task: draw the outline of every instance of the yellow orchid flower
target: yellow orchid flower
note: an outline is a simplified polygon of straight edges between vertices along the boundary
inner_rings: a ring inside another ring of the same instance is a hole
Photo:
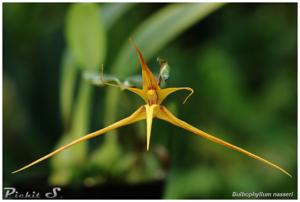
[[[142,89],[137,88],[125,87],[125,89],[130,91],[140,96],[144,100],[146,104],[137,109],[135,112],[126,118],[123,119],[95,132],[88,134],[65,145],[29,164],[13,172],[16,173],[24,170],[47,159],[68,148],[78,143],[94,138],[107,132],[114,129],[137,122],[146,119],[147,127],[147,145],[146,147],[149,151],[152,123],[153,118],[157,118],[168,122],[176,126],[180,127],[197,135],[219,144],[229,148],[235,150],[252,158],[262,162],[274,168],[279,170],[289,176],[292,177],[289,173],[279,166],[264,159],[239,147],[232,144],[207,133],[189,124],[184,121],[179,119],[172,114],[166,107],[162,105],[163,100],[169,95],[177,91],[182,90],[187,90],[191,92],[185,100],[184,103],[193,92],[193,89],[186,87],[182,87],[166,88],[162,89],[158,84],[152,73],[146,64],[141,52],[137,46],[131,41],[138,55],[139,60],[141,64],[142,70]],[[110,85],[120,87],[116,85],[112,84],[107,84]]]

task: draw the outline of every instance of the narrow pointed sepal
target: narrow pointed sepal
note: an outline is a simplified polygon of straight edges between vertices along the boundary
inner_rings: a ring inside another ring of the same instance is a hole
[[[282,172],[292,178],[291,174],[279,166],[258,156],[239,147],[227,142],[207,133],[197,128],[192,126],[184,121],[181,120],[176,117],[164,107],[162,105],[156,113],[156,117],[160,119],[164,120],[174,125],[182,128],[202,137],[231,149],[239,152],[252,158],[262,162]]]
[[[145,105],[146,113],[147,130],[147,151],[149,150],[151,135],[152,123],[153,117],[154,119],[154,114],[155,110],[158,105]]]
[[[109,126],[92,133],[86,135],[71,142],[42,157],[31,163],[11,173],[16,173],[24,170],[45,160],[70,147],[81,142],[94,138],[107,132],[114,129],[142,120],[146,118],[145,114],[145,110],[144,106],[142,106],[130,116],[119,121]]]
[[[129,87],[125,89],[128,90],[138,95],[146,102],[147,102],[147,96],[143,90],[138,88],[135,88]]]
[[[135,49],[138,55],[140,63],[141,63],[142,71],[143,86],[143,90],[156,89],[160,89],[156,80],[152,73],[148,67],[140,50],[131,38],[130,41]]]

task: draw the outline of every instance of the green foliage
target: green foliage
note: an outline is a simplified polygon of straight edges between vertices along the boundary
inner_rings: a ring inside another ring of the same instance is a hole
[[[93,4],[74,4],[70,9],[67,17],[66,28],[66,37],[68,44],[69,49],[77,62],[82,68],[90,68],[92,69],[99,68],[99,66],[104,60],[106,47],[105,33],[103,30],[102,20],[100,18],[101,16],[97,5]]]
[[[170,41],[183,32],[189,27],[198,22],[211,13],[223,5],[221,4],[202,3],[200,4],[172,4],[165,7],[161,9],[148,18],[139,25],[137,27],[130,35],[143,51],[143,54],[146,60],[154,56],[155,53],[163,47],[167,45]],[[135,72],[138,67],[138,61],[132,59],[136,57],[134,50],[128,41],[124,41],[124,43],[119,53],[116,58],[113,66],[111,71],[115,74],[122,76],[127,76]],[[128,66],[132,68],[123,68],[124,66]],[[174,23],[174,19],[176,19],[176,23]]]
[[[112,3],[109,3],[101,5],[102,7],[102,17],[104,25],[108,31],[112,27],[116,21],[120,18],[134,6],[136,4],[131,3],[125,4],[127,3],[121,4]]]
[[[84,134],[88,133],[90,120],[90,106],[92,98],[92,86],[81,77],[80,80],[80,86],[78,91],[78,95],[74,104],[72,102],[74,95],[74,90],[77,68],[82,67],[78,70],[81,75],[82,70],[94,69],[99,67],[105,56],[105,32],[99,14],[98,6],[94,4],[73,4],[70,8],[66,22],[66,34],[69,50],[67,50],[63,59],[62,70],[61,95],[62,97],[61,102],[63,117],[65,121],[65,133],[62,137],[57,146],[61,146],[75,139],[80,137]],[[75,180],[80,179],[80,173],[86,160],[87,148],[87,142],[82,142],[84,143],[75,146],[60,155],[56,156],[52,160],[52,165],[53,173],[50,179],[51,184],[59,184],[63,185]],[[70,115],[73,110],[72,116]],[[75,108],[72,110],[72,106]]]
[[[60,99],[60,108],[63,120],[65,125],[68,126],[71,115],[71,110],[73,106],[74,93],[75,89],[75,83],[77,74],[77,70],[76,63],[70,54],[71,53],[65,52],[63,56],[62,63],[62,68],[61,79],[60,84],[61,82]]]
[[[3,15],[4,32],[3,105],[4,186],[20,186],[25,184],[33,190],[42,182],[42,186],[63,185],[67,187],[78,186],[82,192],[92,186],[101,197],[102,187],[116,184],[122,188],[113,191],[116,196],[125,187],[146,185],[148,194],[156,194],[150,183],[157,182],[165,184],[157,197],[170,199],[185,198],[232,198],[232,191],[259,192],[297,192],[297,73],[297,4],[229,4],[213,3],[163,4],[107,3],[89,4],[4,4]],[[67,142],[108,125],[127,116],[143,102],[130,93],[113,88],[93,85],[90,79],[84,78],[85,73],[100,73],[104,63],[104,78],[117,78],[124,81],[140,73],[137,57],[127,38],[132,38],[141,49],[149,66],[155,73],[159,73],[159,66],[155,60],[158,56],[166,59],[172,69],[165,86],[191,86],[196,92],[185,105],[181,105],[185,93],[180,93],[170,96],[165,103],[177,116],[206,131],[281,165],[295,177],[290,179],[261,164],[161,121],[154,121],[150,152],[146,151],[146,134],[144,122],[119,129],[100,137],[73,147],[52,158],[49,165],[45,162],[17,175],[10,175],[11,171]],[[138,188],[133,195],[139,197]],[[49,185],[41,177],[50,181]]]
[[[210,197],[208,193],[212,193],[212,190],[217,190],[221,188],[221,185],[214,171],[208,167],[201,166],[195,167],[189,170],[180,170],[175,173],[171,173],[170,176],[173,180],[169,181],[169,186],[167,186],[165,193],[165,199],[180,199],[193,198],[197,199],[200,196],[209,198]]]

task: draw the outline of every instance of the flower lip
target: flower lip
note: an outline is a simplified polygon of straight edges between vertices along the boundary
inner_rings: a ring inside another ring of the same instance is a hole
[[[151,105],[154,104],[158,104],[158,101],[159,99],[157,91],[153,89],[149,89],[151,90],[147,90],[146,94],[147,96],[147,103]]]

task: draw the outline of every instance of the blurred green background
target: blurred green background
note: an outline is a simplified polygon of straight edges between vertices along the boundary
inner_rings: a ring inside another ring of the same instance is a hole
[[[21,190],[45,190],[55,185],[63,187],[63,198],[232,198],[232,192],[294,192],[293,197],[297,198],[297,3],[224,4],[181,4],[127,3],[118,4],[4,3],[3,8],[3,178],[3,185],[17,187]],[[11,172],[47,153],[62,144],[101,128],[129,115],[143,103],[141,99],[131,93],[110,87],[97,86],[81,75],[87,72],[98,75],[103,63],[105,76],[113,76],[123,80],[140,73],[137,57],[128,40],[131,36],[140,48],[153,72],[158,73],[159,67],[156,58],[161,57],[167,60],[171,67],[171,74],[166,86],[190,86],[196,91],[184,106],[184,91],[173,95],[165,101],[165,105],[180,118],[203,130],[235,144],[280,165],[292,174],[292,179],[276,170],[236,152],[210,142],[165,122],[154,120],[150,149],[146,152],[146,130],[144,122],[124,127],[71,148],[48,160],[16,175]]]

